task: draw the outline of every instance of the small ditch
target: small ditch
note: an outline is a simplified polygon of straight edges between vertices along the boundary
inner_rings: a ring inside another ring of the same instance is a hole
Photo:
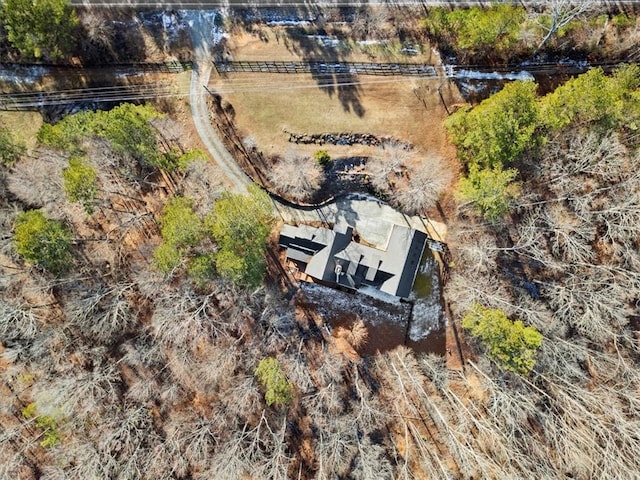
[[[517,65],[474,68],[453,64],[445,66],[450,76],[467,102],[478,103],[501,90],[506,83],[516,80],[534,80],[538,85],[538,89],[540,96],[551,92],[571,78],[579,75],[598,65],[597,63],[592,65],[584,57],[576,56],[574,58],[568,57],[555,58],[549,57],[541,58],[534,61],[528,61]],[[610,64],[604,64],[603,68],[608,72],[617,66],[615,62]]]

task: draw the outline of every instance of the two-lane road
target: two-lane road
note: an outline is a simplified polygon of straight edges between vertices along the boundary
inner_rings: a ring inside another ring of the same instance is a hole
[[[359,1],[349,0],[311,1],[287,0],[203,0],[199,1],[189,0],[182,1],[178,0],[161,1],[147,0],[72,0],[71,4],[75,6],[152,8],[157,9],[214,9],[226,7],[248,7],[252,8],[295,7],[306,8],[310,10],[317,6],[325,7],[372,6],[387,6],[391,7],[406,6],[425,6],[430,7],[441,6],[452,7],[488,6],[498,3],[502,4],[509,3],[516,5],[535,6],[542,6],[550,4],[554,0],[424,0],[369,0]],[[638,3],[638,0],[575,0],[575,4],[587,2],[594,4],[608,5],[633,4]]]

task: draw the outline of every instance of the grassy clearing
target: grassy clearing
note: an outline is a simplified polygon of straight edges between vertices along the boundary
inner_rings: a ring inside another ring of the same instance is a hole
[[[292,148],[312,153],[319,148],[316,144],[306,146],[289,143],[285,130],[300,133],[342,132],[369,133],[379,136],[390,136],[412,143],[423,151],[446,150],[445,132],[441,125],[446,113],[436,90],[443,80],[426,80],[404,77],[385,77],[359,76],[352,79],[364,83],[339,91],[335,85],[320,87],[310,75],[248,74],[233,74],[224,79],[213,79],[209,87],[222,93],[223,98],[233,105],[236,123],[242,134],[253,136],[261,149],[272,155]],[[324,145],[332,156],[367,154],[367,148]],[[446,103],[454,103],[460,101],[456,93],[444,86],[443,93]]]
[[[447,115],[437,92],[443,80],[399,77],[353,76],[347,82],[363,82],[358,85],[337,88],[334,75],[320,80],[308,74],[299,75],[248,73],[212,78],[209,86],[234,107],[236,124],[243,136],[252,136],[261,150],[268,154],[276,154],[291,150],[310,156],[320,148],[326,149],[332,157],[371,155],[374,149],[360,146],[298,145],[289,142],[284,130],[300,133],[340,132],[369,133],[378,136],[390,136],[413,143],[423,152],[434,152],[446,157],[452,157],[441,122]],[[439,59],[429,45],[413,45],[420,53],[412,56],[402,52],[402,46],[398,40],[391,40],[387,43],[359,43],[346,39],[338,44],[327,44],[323,38],[307,34],[301,29],[277,27],[262,27],[256,32],[237,31],[229,40],[226,53],[236,60],[300,61],[306,59],[321,59],[329,61],[366,61],[439,63]],[[443,85],[442,92],[447,105],[463,101],[454,85]]]
[[[5,125],[18,140],[24,142],[28,149],[34,148],[37,142],[36,135],[43,122],[41,114],[37,112],[0,112],[0,124]]]

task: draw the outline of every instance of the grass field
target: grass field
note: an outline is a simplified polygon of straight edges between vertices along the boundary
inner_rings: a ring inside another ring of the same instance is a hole
[[[301,133],[344,132],[373,134],[379,136],[390,136],[413,143],[420,150],[448,150],[442,122],[447,114],[436,91],[443,80],[421,80],[405,77],[371,77],[361,76],[354,79],[362,84],[354,86],[337,87],[331,78],[329,85],[321,87],[308,75],[262,74],[234,74],[223,80],[219,78],[212,81],[211,88],[222,93],[223,98],[234,107],[236,123],[242,134],[253,136],[261,149],[270,154],[280,153],[283,149],[292,148],[314,150],[318,147],[290,144],[285,130]],[[356,148],[360,152],[354,152],[354,147],[327,146],[333,155],[366,154],[366,148]],[[453,104],[457,99],[445,86],[442,91],[446,101]]]
[[[41,114],[37,112],[28,112],[0,112],[0,124],[8,128],[17,139],[25,143],[28,149],[35,147],[37,141],[36,136],[39,129],[43,122]]]
[[[347,61],[355,62],[360,61],[398,62],[417,63],[439,63],[439,57],[429,44],[419,45],[411,44],[411,55],[407,51],[398,39],[367,41],[358,41],[347,39],[339,39],[334,35],[307,35],[295,28],[271,27],[262,27],[258,30],[253,32],[239,31],[232,35],[227,44],[228,52],[236,60],[263,60],[294,61],[299,59],[318,60]]]
[[[367,155],[375,153],[373,148],[364,146],[298,145],[288,142],[286,131],[310,134],[328,132],[368,133],[378,136],[389,136],[414,144],[418,155],[436,153],[449,159],[454,155],[447,143],[442,123],[447,114],[437,90],[440,86],[446,104],[451,105],[463,101],[454,85],[439,79],[425,79],[396,76],[385,77],[362,75],[341,79],[333,75],[317,78],[306,74],[236,73],[222,77],[216,74],[211,77],[209,88],[221,94],[222,98],[233,106],[236,125],[241,136],[252,136],[261,150],[270,155],[281,154],[290,150],[309,155],[321,148],[327,149],[332,157]],[[259,36],[242,31],[229,38],[227,55],[236,60],[286,60],[323,59],[341,61],[371,61],[360,47],[352,48],[328,46],[315,36],[287,33],[287,29],[262,27]],[[403,61],[435,63],[439,61],[428,45],[418,47],[423,54],[409,57],[391,49],[385,58],[377,57],[376,61]],[[378,44],[366,46],[366,50],[383,48]]]

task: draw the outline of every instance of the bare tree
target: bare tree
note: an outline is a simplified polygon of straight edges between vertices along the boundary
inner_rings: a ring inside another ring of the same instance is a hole
[[[222,400],[228,414],[242,421],[255,421],[262,405],[263,399],[254,374],[245,374],[247,375],[237,374],[229,381],[230,385],[223,391]]]
[[[58,216],[59,206],[64,203],[65,196],[62,186],[62,172],[67,166],[67,158],[51,151],[42,151],[37,157],[27,158],[15,165],[8,177],[8,187],[11,193],[28,205],[35,207],[45,207],[51,215]]]
[[[49,405],[60,410],[63,414],[78,421],[94,415],[106,406],[116,404],[118,397],[118,387],[122,379],[113,364],[104,363],[94,365],[91,370],[83,370],[71,372],[64,374],[57,374],[46,382],[41,380],[34,386],[33,399],[40,405]]]
[[[322,422],[322,425],[317,426],[317,434],[316,438],[315,451],[318,467],[318,477],[323,479],[346,475],[349,470],[352,461],[358,450],[356,437],[357,436],[348,416],[331,417],[331,422]]]
[[[281,366],[287,377],[295,386],[296,390],[304,394],[311,392],[314,387],[314,383],[310,374],[310,365],[306,358],[300,353],[297,352],[292,355],[282,355],[279,359]]]
[[[376,154],[367,161],[366,170],[371,185],[377,190],[382,193],[389,194],[395,190],[396,177],[401,175],[407,162],[411,156],[411,152],[404,145],[394,142],[381,145]]]
[[[224,423],[224,418],[220,415],[213,414],[208,419],[192,409],[185,409],[181,411],[172,412],[170,419],[165,426],[167,437],[166,441],[175,446],[174,450],[178,450],[177,454],[185,457],[192,469],[201,470],[205,468],[219,440],[220,435],[218,426]]]
[[[182,477],[186,476],[189,471],[189,464],[181,451],[178,444],[172,439],[167,439],[158,443],[150,453],[150,460],[148,464],[147,476],[150,478],[167,478]]]
[[[316,416],[323,417],[329,415],[338,415],[345,411],[346,406],[341,387],[332,383],[328,385],[318,388],[316,393],[308,396],[303,399],[303,402],[312,416]]]
[[[245,149],[249,152],[253,152],[254,150],[258,148],[258,143],[255,137],[250,135],[249,135],[242,138],[242,144]]]
[[[231,480],[241,480],[246,477],[251,468],[251,466],[245,455],[245,445],[247,433],[245,428],[232,430],[226,441],[219,444],[210,460],[209,468],[199,473],[195,478],[199,480],[207,480],[213,478],[223,478]]]
[[[156,306],[152,319],[155,335],[167,346],[175,345],[194,347],[200,340],[212,338],[216,332],[221,332],[221,320],[218,309],[215,294],[211,293],[202,295],[194,292],[190,287],[186,286],[181,290],[166,289],[161,297],[156,300]]]
[[[194,199],[193,207],[196,212],[201,215],[206,215],[211,211],[214,203],[222,192],[224,187],[222,177],[217,169],[212,162],[204,160],[194,160],[187,165],[182,185],[182,195],[188,198]]]
[[[399,188],[393,199],[405,212],[412,214],[424,214],[427,209],[434,207],[441,195],[450,184],[452,180],[450,172],[450,167],[446,166],[441,158],[435,157],[427,160],[421,167],[416,170],[409,172],[409,179],[406,186]]]
[[[594,341],[606,343],[612,341],[621,327],[627,324],[630,312],[627,300],[628,289],[614,276],[604,276],[601,272],[596,275],[572,274],[562,283],[556,283],[545,288],[545,292],[554,309],[555,315]]]
[[[355,421],[360,430],[364,432],[371,432],[385,424],[390,418],[391,413],[384,407],[378,396],[376,396],[368,384],[364,380],[360,374],[357,366],[353,366],[353,384],[355,388],[357,399],[353,401],[352,408],[355,415]]]
[[[351,477],[357,480],[388,480],[394,478],[394,472],[392,467],[386,456],[385,448],[381,445],[373,443],[368,436],[363,439],[357,441],[358,452],[354,459],[354,465],[350,473]]]
[[[13,306],[1,299],[0,300],[0,338],[3,342],[29,339],[35,336],[38,329],[38,325],[42,320],[36,311],[27,305],[19,307]]]
[[[545,223],[544,232],[552,255],[564,261],[571,263],[591,261],[596,257],[591,245],[595,239],[595,229],[593,224],[575,215],[558,204],[546,207],[542,212],[536,212],[532,214],[542,218]]]
[[[391,12],[390,8],[386,6],[365,6],[361,7],[356,10],[354,19],[351,25],[353,35],[363,39],[378,38],[384,38],[392,34],[391,25],[389,21],[391,17]]]
[[[598,2],[591,0],[550,0],[545,3],[546,8],[545,13],[547,16],[542,18],[546,21],[537,20],[537,24],[546,33],[536,49],[535,53],[541,50],[544,45],[561,29],[580,16],[588,12],[597,6]]]
[[[253,448],[249,451],[251,460],[256,460],[253,464],[252,473],[255,478],[263,478],[273,480],[286,480],[291,477],[289,475],[289,470],[292,460],[288,453],[288,447],[286,442],[287,424],[287,418],[281,418],[279,428],[272,428],[265,416],[264,411],[257,428],[253,430],[257,436],[262,429],[262,435],[254,438],[251,444]],[[263,448],[267,453],[267,455],[262,455]]]
[[[300,156],[289,150],[270,170],[268,174],[271,182],[281,194],[291,198],[296,201],[309,200],[320,187],[324,181],[324,171],[313,159]]]
[[[97,444],[110,478],[126,479],[133,478],[141,478],[148,460],[147,456],[159,439],[153,428],[150,408],[146,406],[124,403],[118,415],[112,413],[108,418],[108,422],[95,430],[98,435]]]
[[[86,41],[90,44],[103,48],[111,52],[113,56],[116,56],[114,51],[112,49],[114,33],[114,30],[112,22],[104,17],[105,12],[98,10],[88,10],[81,13],[80,20],[85,29],[86,35]]]
[[[124,334],[136,321],[136,317],[131,307],[133,284],[125,283],[112,286],[100,284],[83,289],[85,293],[81,296],[76,294],[72,295],[66,306],[66,311],[71,322],[83,335],[105,342],[112,338],[114,334]]]
[[[368,337],[368,330],[363,320],[359,319],[352,325],[347,334],[347,341],[355,348],[359,348],[363,346],[367,343]]]

